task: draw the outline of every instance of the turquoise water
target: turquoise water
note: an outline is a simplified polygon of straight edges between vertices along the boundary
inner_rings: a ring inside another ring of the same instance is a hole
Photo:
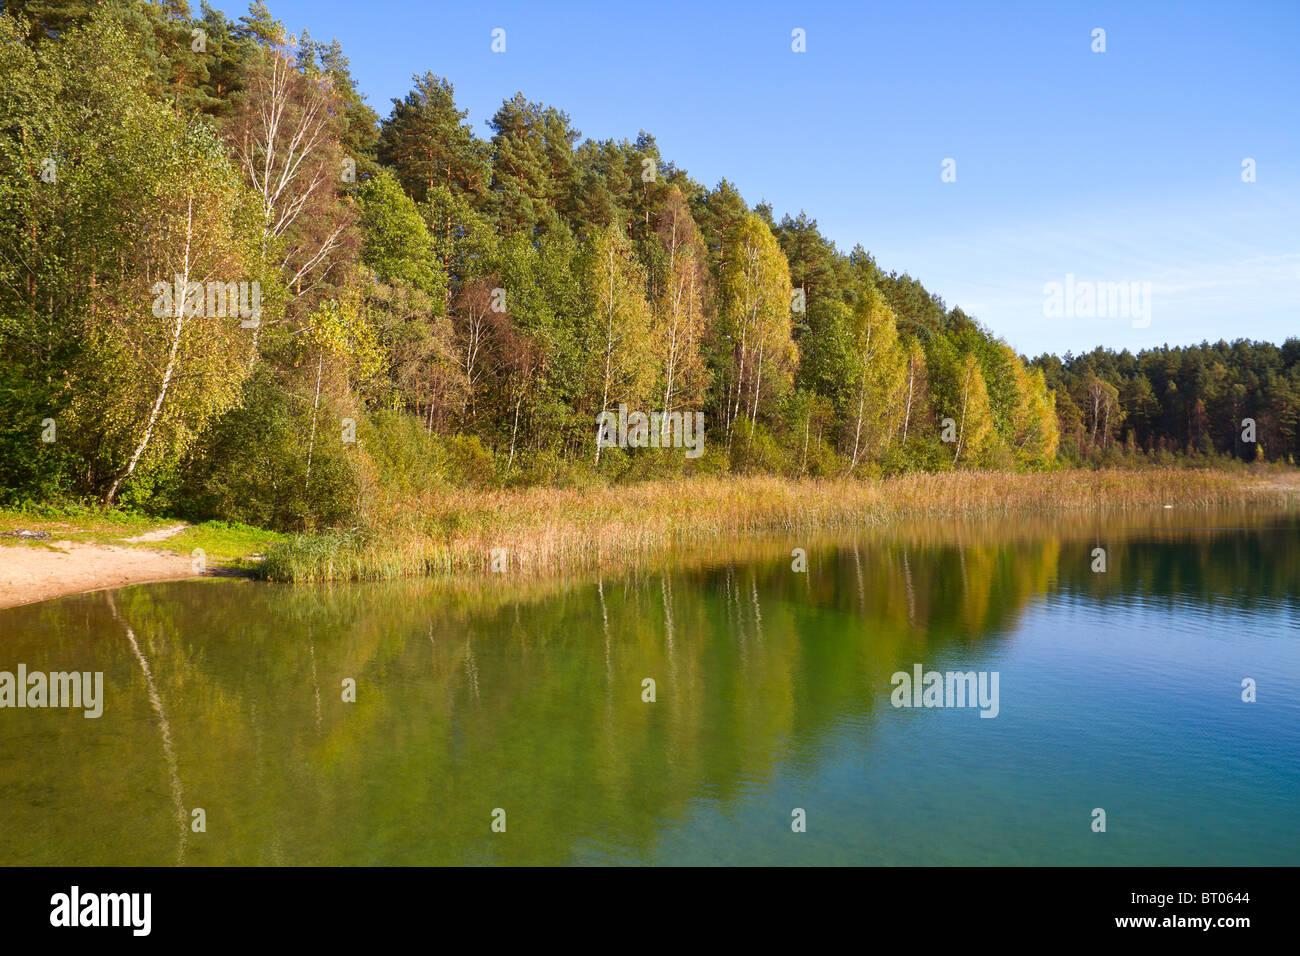
[[[61,709],[0,709],[0,860],[7,864],[1101,864],[1300,864],[1300,526],[1296,519],[1217,514],[1069,528],[923,529],[855,541],[763,543],[674,568],[556,582],[507,580],[306,588],[217,579],[142,586],[0,611],[0,669],[103,671],[104,716]],[[924,670],[998,673],[998,716],[983,719],[978,708],[894,708],[892,674]],[[808,572],[793,572],[789,549],[807,547]],[[1096,546],[1107,548],[1107,572],[1092,571]],[[1092,832],[1093,808],[1105,809],[1106,833]],[[1244,678],[1256,681],[1257,702],[1242,702]],[[806,832],[792,831],[795,808],[805,811]],[[344,680],[355,680],[356,702],[344,701]],[[504,810],[505,832],[493,832],[495,810]]]

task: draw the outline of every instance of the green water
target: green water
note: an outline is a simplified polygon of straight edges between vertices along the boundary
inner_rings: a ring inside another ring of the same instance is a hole
[[[1065,526],[926,529],[808,544],[808,572],[791,570],[791,540],[725,548],[674,568],[556,582],[508,580],[307,588],[218,579],[142,586],[0,611],[0,671],[103,671],[103,717],[56,709],[0,709],[0,864],[861,864],[1300,864],[1300,525],[1295,518],[1212,513],[1178,519],[1161,513],[1142,520]],[[914,668],[999,673],[999,715],[983,719],[978,708],[893,708],[891,675]],[[1107,572],[1091,571],[1096,546],[1107,548]],[[1257,682],[1257,702],[1242,702],[1243,678]],[[1093,808],[1106,810],[1106,833],[1092,832]],[[192,830],[194,808],[204,809],[206,832]],[[806,814],[806,833],[791,829],[796,807]],[[356,702],[343,701],[344,679],[356,681]],[[495,809],[505,810],[505,833],[491,829]],[[644,679],[655,680],[655,701],[643,701]]]

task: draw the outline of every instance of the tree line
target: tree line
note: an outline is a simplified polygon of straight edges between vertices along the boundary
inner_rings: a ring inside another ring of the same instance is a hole
[[[1207,458],[1227,455],[1243,460],[1281,460],[1293,464],[1300,451],[1300,338],[1290,338],[1279,345],[1245,340],[1181,347],[1165,346],[1133,353],[1099,349],[1077,356],[1040,356],[1031,363],[1042,371],[1055,396],[1060,426],[1062,457],[1070,462],[1121,461],[1127,458],[1176,454]]]
[[[654,138],[585,140],[564,111],[514,95],[475,134],[447,78],[425,72],[382,120],[358,90],[340,45],[288,34],[261,1],[235,21],[204,3],[197,17],[183,0],[7,2],[0,39],[0,498],[10,502],[96,498],[106,503],[290,528],[341,522],[442,485],[564,484],[757,471],[794,476],[882,475],[907,469],[1040,468],[1106,454],[1219,451],[1276,458],[1296,451],[1298,347],[1248,344],[1028,360],[909,275],[885,271],[861,245],[843,254],[804,212],[778,220],[767,203],[749,204],[728,180],[707,188],[661,154]],[[695,461],[676,450],[602,448],[596,421],[619,404],[644,412],[705,412],[707,451]],[[1260,444],[1244,452],[1228,427],[1250,411],[1261,421]],[[233,283],[255,284],[257,315],[235,314]]]

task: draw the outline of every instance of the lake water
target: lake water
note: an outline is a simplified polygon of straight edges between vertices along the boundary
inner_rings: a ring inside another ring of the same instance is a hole
[[[0,611],[0,671],[103,671],[103,716],[93,720],[69,709],[0,709],[0,864],[339,864],[1300,864],[1300,523],[1295,516],[1162,512],[1144,518],[912,528],[833,542],[768,541],[713,549],[664,569],[557,581],[508,579],[313,588],[211,579],[134,587]],[[893,707],[894,673],[922,671],[998,673],[997,717],[981,717],[979,707]],[[791,548],[807,549],[807,572],[792,571]],[[1106,548],[1106,572],[1093,571],[1096,547]],[[1106,832],[1093,832],[1094,808],[1105,810]],[[1242,701],[1246,678],[1255,681],[1256,702]],[[344,701],[344,681],[355,681],[355,702]],[[199,807],[207,829],[192,829]]]

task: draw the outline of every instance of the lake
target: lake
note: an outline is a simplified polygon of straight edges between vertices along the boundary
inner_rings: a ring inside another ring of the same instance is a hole
[[[214,579],[137,586],[0,611],[0,672],[103,672],[102,716],[67,708],[0,708],[0,861],[7,865],[590,864],[1018,864],[1173,865],[1300,864],[1300,521],[1295,514],[1167,511],[1129,517],[910,526],[841,540],[722,542],[659,567],[562,581],[494,575],[482,580],[309,587]],[[997,678],[996,707],[893,706],[919,665],[921,672]],[[792,548],[805,550],[807,571],[793,570]]]

